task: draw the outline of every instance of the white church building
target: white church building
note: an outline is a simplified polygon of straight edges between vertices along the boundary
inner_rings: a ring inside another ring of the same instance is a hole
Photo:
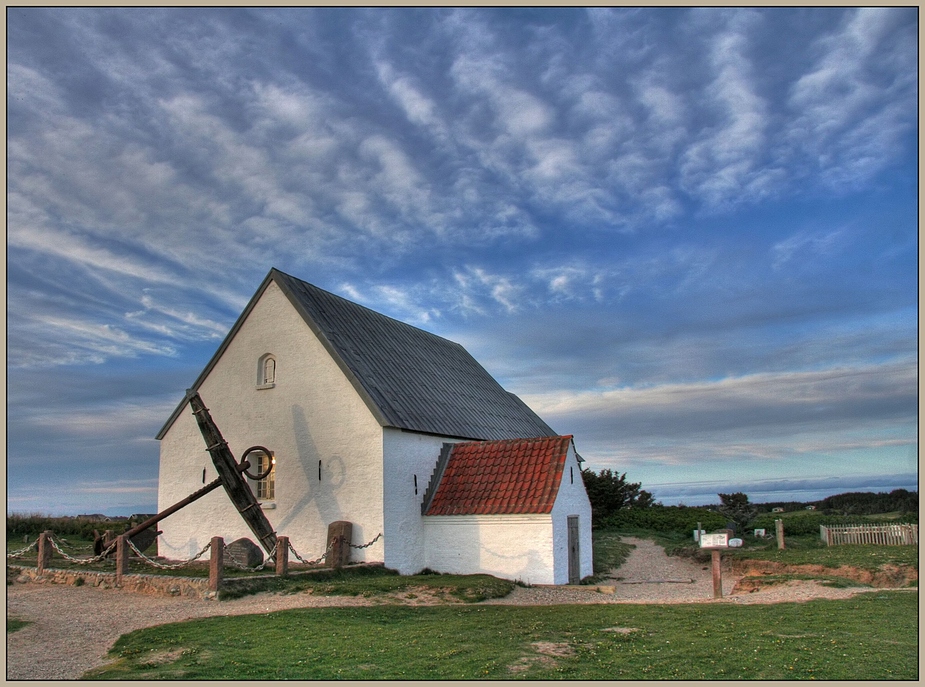
[[[370,547],[352,550],[352,561],[379,562],[406,575],[426,569],[450,573],[486,573],[531,584],[569,584],[592,574],[591,510],[572,436],[559,436],[517,397],[503,389],[460,345],[381,314],[272,269],[191,389],[199,393],[236,459],[251,446],[266,446],[275,462],[271,473],[251,487],[271,525],[306,560],[322,554],[331,522],[352,522],[352,544],[364,544],[381,535]],[[158,434],[160,449],[158,508],[162,511],[218,477],[186,401],[180,403]],[[253,535],[221,488],[159,522],[158,555],[182,560],[194,556],[216,535],[229,541]],[[270,465],[271,456],[258,456],[257,474]]]

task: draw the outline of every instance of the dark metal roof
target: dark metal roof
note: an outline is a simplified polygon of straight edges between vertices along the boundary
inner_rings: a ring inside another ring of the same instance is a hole
[[[347,300],[277,270],[273,268],[193,388],[197,388],[218,359],[269,282],[275,281],[347,376],[382,425],[417,432],[470,439],[493,440],[556,435],[554,431],[516,396],[504,390],[484,368],[460,345]],[[178,408],[158,435],[162,437],[182,408]]]

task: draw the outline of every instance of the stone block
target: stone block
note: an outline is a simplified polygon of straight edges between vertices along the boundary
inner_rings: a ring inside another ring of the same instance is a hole
[[[246,538],[241,538],[234,541],[226,547],[226,554],[227,558],[226,563],[230,563],[247,567],[257,567],[264,561],[263,550],[251,540]]]

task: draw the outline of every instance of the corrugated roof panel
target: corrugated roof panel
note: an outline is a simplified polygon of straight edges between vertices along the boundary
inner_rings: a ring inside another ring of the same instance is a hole
[[[517,397],[504,390],[460,345],[381,314],[273,269],[270,274],[302,313],[309,325],[328,343],[331,350],[377,408],[384,424],[398,428],[455,437],[481,439],[503,439],[527,436],[552,436],[556,433]]]

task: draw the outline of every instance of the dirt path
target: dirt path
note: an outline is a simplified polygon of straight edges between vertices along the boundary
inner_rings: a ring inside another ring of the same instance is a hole
[[[136,594],[116,589],[16,583],[7,587],[7,615],[32,622],[25,628],[7,635],[7,680],[46,680],[77,679],[86,671],[105,662],[106,653],[119,636],[136,629],[201,617],[264,613],[291,608],[334,606],[365,606],[383,603],[435,603],[439,601],[422,594],[412,601],[400,594],[385,598],[327,597],[303,593],[286,595],[262,594],[221,602]],[[871,588],[833,589],[810,583],[775,587],[752,594],[730,595],[736,580],[729,574],[723,578],[724,598],[714,600],[710,567],[666,556],[662,548],[649,541],[623,538],[636,546],[627,561],[599,586],[516,588],[508,597],[483,602],[487,604],[532,605],[583,603],[772,603],[786,601],[803,601],[813,598],[844,598]]]

